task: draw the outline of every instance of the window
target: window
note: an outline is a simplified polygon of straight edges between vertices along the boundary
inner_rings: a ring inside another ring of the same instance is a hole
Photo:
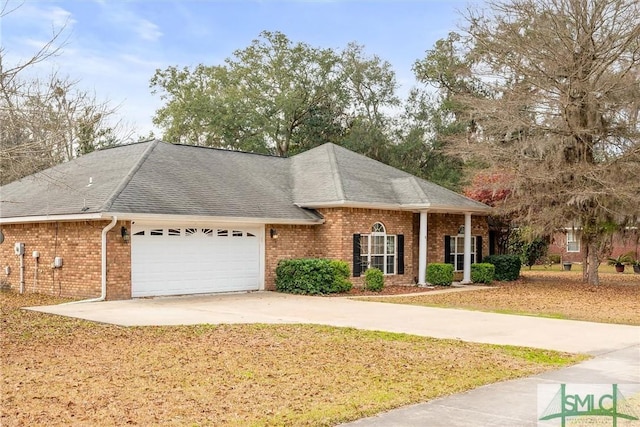
[[[567,233],[567,252],[580,252],[580,240],[578,235],[578,231],[574,230],[568,230]]]
[[[449,244],[448,259],[445,261],[454,265],[454,271],[463,271],[464,267],[464,235],[458,235],[456,236],[450,236],[449,240]],[[472,237],[471,240],[471,264],[475,263],[476,257],[476,238]]]
[[[364,234],[360,235],[360,249],[361,271],[363,272],[370,268],[378,268],[386,275],[396,274],[396,240],[397,236],[393,235],[387,235],[386,230],[383,224],[377,222],[372,226],[370,234]]]

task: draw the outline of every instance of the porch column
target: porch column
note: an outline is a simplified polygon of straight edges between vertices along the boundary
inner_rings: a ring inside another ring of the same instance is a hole
[[[427,211],[420,211],[419,216],[420,216],[419,233],[418,239],[419,243],[418,268],[419,268],[418,275],[418,285],[425,285],[426,283],[427,250]]]
[[[471,283],[471,272],[470,274],[471,263],[471,213],[465,213],[464,241],[464,254],[463,275],[463,279],[462,283]]]

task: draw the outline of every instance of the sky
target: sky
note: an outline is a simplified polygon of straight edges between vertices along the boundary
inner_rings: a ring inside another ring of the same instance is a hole
[[[61,37],[64,43],[58,55],[32,70],[43,77],[54,71],[77,81],[81,89],[95,94],[96,98],[118,107],[118,116],[141,137],[153,130],[158,138],[162,132],[152,124],[152,117],[163,104],[159,96],[150,94],[149,82],[155,71],[169,66],[190,67],[200,64],[219,65],[236,50],[246,48],[263,30],[283,32],[292,42],[304,42],[314,47],[342,49],[352,40],[364,46],[367,55],[376,55],[390,62],[396,74],[401,97],[416,83],[411,67],[437,40],[458,29],[463,22],[459,12],[469,4],[468,0],[220,0],[9,0],[8,9],[17,8],[0,20],[0,39],[6,62],[13,63],[30,58],[56,31],[63,30]]]

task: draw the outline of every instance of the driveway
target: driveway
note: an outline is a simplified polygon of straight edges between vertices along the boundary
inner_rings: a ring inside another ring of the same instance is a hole
[[[294,323],[317,324],[404,333],[441,338],[448,338],[474,342],[526,346],[597,355],[640,344],[640,327],[489,313],[452,309],[435,308],[353,300],[346,298],[300,296],[269,292],[236,294],[155,298],[87,303],[77,303],[29,308],[32,310],[124,326],[171,325],[240,323]]]

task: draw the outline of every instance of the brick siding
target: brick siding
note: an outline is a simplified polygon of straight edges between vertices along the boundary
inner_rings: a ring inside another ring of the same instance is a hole
[[[0,284],[19,290],[19,257],[13,254],[14,243],[19,241],[25,243],[25,291],[73,298],[93,298],[101,295],[101,231],[109,222],[104,221],[61,222],[3,225],[2,229],[6,241],[0,245]],[[389,235],[404,234],[405,274],[387,275],[384,283],[394,285],[410,285],[416,282],[418,274],[418,245],[419,215],[411,212],[373,209],[345,208],[329,208],[318,210],[326,220],[322,225],[293,225],[265,224],[265,288],[271,290],[275,289],[275,268],[281,259],[316,257],[345,260],[352,269],[353,259],[353,234],[369,234],[374,223],[381,222]],[[131,231],[131,223],[119,221],[107,236],[107,300],[126,299],[131,298],[131,245],[122,241],[119,229],[124,225]],[[456,235],[460,225],[464,224],[464,215],[440,214],[429,213],[428,218],[428,262],[444,262],[444,235]],[[483,235],[483,255],[488,253],[488,229],[486,217],[472,217],[472,235]],[[63,257],[63,267],[55,269],[50,266],[56,256]],[[32,251],[39,251],[37,281],[35,276],[36,262],[32,256]],[[364,277],[351,277],[353,284],[361,287]],[[270,229],[276,230],[278,238],[270,238]],[[5,266],[10,266],[10,275],[5,274]]]
[[[34,292],[62,297],[85,298],[99,297],[101,292],[101,231],[110,221],[82,221],[80,222],[60,222],[2,225],[2,230],[5,236],[4,243],[0,245],[0,281],[2,285],[18,291],[20,286],[20,257],[14,254],[14,243],[19,242],[25,243],[24,268],[25,292]],[[108,299],[127,299],[131,297],[130,245],[123,242],[120,236],[120,227],[129,223],[119,222],[107,235],[107,261]],[[51,268],[55,257],[61,257],[63,261],[62,268]],[[38,251],[40,256],[37,262],[32,255],[34,251]],[[7,265],[10,269],[10,274],[5,274]]]
[[[313,226],[296,226],[266,225],[266,258],[265,289],[275,289],[275,269],[279,260],[292,258],[315,257],[338,259],[348,262],[351,269],[353,262],[353,234],[370,234],[372,225],[380,221],[385,227],[388,234],[404,234],[405,274],[387,275],[384,283],[394,285],[412,285],[417,281],[418,271],[418,248],[419,214],[403,211],[349,208],[318,209],[325,219],[325,224]],[[464,224],[464,215],[442,214],[430,213],[428,217],[428,262],[444,262],[444,235],[457,235],[459,227]],[[488,255],[488,226],[486,217],[472,217],[472,235],[483,237],[483,254]],[[352,277],[351,281],[356,286],[362,286],[364,277]],[[271,239],[269,233],[271,228],[278,231],[278,239]]]

